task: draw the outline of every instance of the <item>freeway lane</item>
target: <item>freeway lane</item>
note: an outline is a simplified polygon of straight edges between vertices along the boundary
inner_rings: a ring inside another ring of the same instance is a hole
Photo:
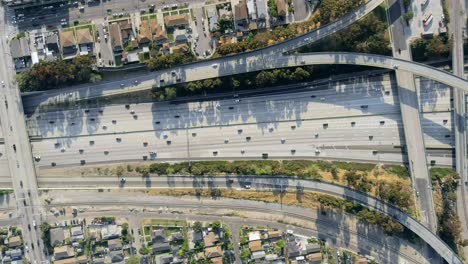
[[[345,199],[359,203],[365,206],[391,216],[416,234],[435,250],[439,255],[445,259],[448,263],[459,264],[463,263],[455,253],[439,238],[423,225],[405,213],[392,206],[377,199],[344,187],[327,183],[287,178],[263,177],[241,177],[232,179],[241,183],[249,182],[254,188],[261,189],[270,189],[283,190],[288,188],[297,189],[297,188],[331,195],[345,198]],[[91,196],[77,196],[65,204],[70,206],[115,205],[142,205],[155,207],[168,205],[167,203],[147,202],[137,195],[124,196],[120,195],[114,198],[109,200],[99,193]],[[172,188],[177,187],[180,185],[188,188],[208,186],[212,186],[220,188],[230,183],[225,178],[207,177],[197,177],[195,181],[193,178],[175,178],[166,180]],[[140,184],[139,188],[145,189],[147,184],[143,179],[139,178]],[[181,207],[192,206],[186,203],[180,205]],[[160,179],[164,182],[164,178],[158,177]],[[227,208],[230,206],[223,205]]]

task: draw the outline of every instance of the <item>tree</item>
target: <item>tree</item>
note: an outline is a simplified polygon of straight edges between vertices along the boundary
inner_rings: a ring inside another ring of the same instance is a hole
[[[141,257],[137,255],[134,255],[132,256],[127,260],[126,261],[127,264],[140,264],[140,261]]]
[[[280,240],[276,242],[275,247],[275,251],[278,255],[282,255],[283,251],[285,247],[285,242],[284,240]]]
[[[256,85],[259,87],[263,87],[269,85],[275,84],[277,81],[277,80],[272,72],[268,71],[263,71],[258,74],[257,75],[255,79]]]
[[[219,232],[220,230],[222,225],[220,221],[214,221],[211,225],[214,231]]]
[[[408,12],[406,12],[404,16],[404,19],[408,22],[409,22],[413,19],[414,15],[414,13],[410,11]]]
[[[192,229],[196,232],[201,232],[203,227],[201,222],[197,221],[193,223]]]
[[[246,260],[250,259],[251,253],[249,249],[247,248],[246,248],[242,250],[240,256],[240,257],[242,260]]]
[[[139,250],[139,253],[142,255],[147,255],[151,253],[151,248],[147,246],[143,247],[142,246]]]

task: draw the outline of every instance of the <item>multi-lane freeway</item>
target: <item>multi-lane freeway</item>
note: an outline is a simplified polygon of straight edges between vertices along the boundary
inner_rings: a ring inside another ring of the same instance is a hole
[[[263,153],[268,153],[270,158],[333,158],[372,161],[402,162],[402,125],[396,87],[392,77],[385,75],[380,78],[307,87],[298,90],[250,97],[239,97],[175,105],[164,103],[148,103],[124,105],[113,105],[105,107],[46,112],[39,111],[28,117],[29,134],[38,139],[33,142],[33,153],[38,159],[37,163],[39,167],[82,165],[96,163],[124,161],[143,161],[145,155],[147,159],[163,160],[260,158]],[[422,115],[427,147],[440,149],[438,160],[445,159],[444,165],[452,165],[451,151],[453,143],[450,114],[447,110],[450,104],[449,92],[436,94],[431,89],[421,88],[421,96],[436,98],[437,102],[425,102],[420,108],[427,112]],[[423,86],[428,80],[422,80]]]

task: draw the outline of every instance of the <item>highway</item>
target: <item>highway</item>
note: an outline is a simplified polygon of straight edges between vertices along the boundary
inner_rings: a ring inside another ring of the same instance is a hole
[[[222,188],[227,186],[230,188],[237,188],[241,185],[248,183],[256,190],[266,189],[269,190],[274,189],[278,191],[288,189],[296,190],[301,189],[341,197],[347,200],[359,203],[365,206],[391,216],[419,236],[439,254],[443,258],[449,263],[458,264],[463,263],[459,257],[438,237],[423,225],[403,212],[396,208],[377,199],[344,187],[327,183],[289,178],[263,177],[200,177],[192,178],[188,177],[178,178],[170,177],[166,179],[163,177],[156,177],[158,185],[165,182],[172,188],[182,187],[191,188]],[[149,200],[143,196],[136,193],[132,196],[119,194],[109,197],[104,193],[93,193],[93,195],[72,195],[63,197],[61,203],[54,204],[54,200],[49,206],[97,206],[101,205],[136,206],[146,206],[156,208],[162,206],[168,206],[171,204],[165,201],[158,202],[153,199]],[[128,178],[126,188],[134,187],[138,189],[146,189],[148,185],[152,186],[153,182],[157,182],[155,178],[138,178]],[[106,182],[106,188],[113,189],[121,188],[116,181],[115,187]],[[183,208],[194,206],[186,201],[177,206]],[[265,204],[260,202],[260,206],[253,209],[262,212],[265,208]],[[217,200],[213,200],[209,206],[214,209]],[[229,208],[229,204],[217,205],[222,208]],[[229,183],[229,179],[234,180],[233,184]],[[247,210],[247,203],[242,207]],[[63,203],[64,198],[69,200]]]
[[[375,80],[345,82],[302,89],[292,92],[238,98],[239,102],[232,98],[209,101],[185,103],[177,105],[162,103],[146,103],[129,105],[128,109],[123,105],[113,105],[97,108],[47,112],[37,112],[28,118],[29,135],[43,139],[33,141],[33,154],[42,158],[36,163],[41,167],[50,167],[53,161],[58,166],[80,165],[82,159],[87,164],[123,161],[143,161],[143,155],[150,159],[150,152],[155,152],[154,160],[166,160],[240,158],[260,158],[265,151],[273,158],[319,158],[330,159],[334,157],[343,159],[348,155],[359,160],[401,162],[403,158],[399,148],[402,144],[402,124],[394,81],[386,74]],[[450,113],[446,110],[450,103],[450,94],[441,92],[446,88],[441,89],[436,102],[423,102],[423,126],[428,147],[445,149],[445,154],[450,154],[453,146]],[[434,91],[427,88],[423,79],[421,93],[425,97],[433,96]],[[453,157],[449,156],[443,165],[450,165]]]
[[[432,189],[427,187],[431,185],[431,178],[427,164],[426,147],[420,117],[420,110],[417,91],[416,89],[414,75],[410,72],[395,70],[398,87],[398,93],[403,124],[405,145],[408,155],[409,170],[411,175],[415,198],[417,202],[417,206],[422,217],[422,221],[432,232],[436,233],[437,229],[437,217],[435,212]],[[410,46],[406,38],[405,29],[407,29],[405,20],[401,17],[390,26],[392,48],[393,56],[396,58],[412,61]],[[401,10],[404,14],[404,8],[401,1],[397,1]]]
[[[456,169],[460,176],[462,182],[457,191],[457,211],[462,224],[462,236],[464,239],[468,239],[468,210],[466,202],[466,196],[468,191],[466,183],[468,183],[468,172],[467,161],[468,157],[467,150],[467,137],[466,128],[467,130],[466,99],[466,95],[464,91],[455,90],[453,95],[454,99],[454,110],[453,117],[454,121],[456,162]],[[452,51],[452,66],[453,74],[462,78],[465,78],[464,66],[463,37],[463,24],[467,25],[464,17],[463,4],[461,0],[453,0],[451,3],[451,25],[450,29],[452,33],[453,40]],[[468,247],[464,248],[465,255],[468,254]]]
[[[29,142],[29,137],[25,126],[25,122],[20,93],[14,81],[14,70],[7,40],[12,29],[3,23],[5,11],[0,6],[0,38],[1,52],[3,60],[0,69],[0,80],[5,83],[0,87],[1,91],[2,102],[0,105],[0,115],[5,143],[5,152],[7,157],[18,209],[19,223],[22,229],[24,242],[29,248],[26,253],[30,261],[34,260],[40,263],[44,259],[43,246],[38,227],[42,222],[41,217],[41,205],[38,196],[36,178]]]

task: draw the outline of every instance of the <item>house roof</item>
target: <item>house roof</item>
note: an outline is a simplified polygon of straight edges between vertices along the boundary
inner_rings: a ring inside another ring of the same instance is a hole
[[[257,14],[257,18],[260,19],[266,19],[268,14],[266,1],[264,0],[256,0]]]
[[[252,252],[259,251],[263,250],[263,246],[262,245],[261,240],[255,240],[257,241],[253,241],[249,242],[249,248]]]
[[[259,259],[265,257],[266,255],[265,251],[256,251],[258,252],[253,252],[251,256],[252,259]]]
[[[78,44],[86,44],[94,42],[94,40],[90,32],[89,28],[84,28],[76,31],[77,36],[77,40]]]
[[[246,2],[242,1],[238,3],[240,4],[235,5],[235,20],[243,20],[248,18],[248,14]]]
[[[155,19],[151,19],[153,20],[150,20],[150,26],[152,31],[153,39],[154,40],[162,40],[167,38],[166,32],[160,24]]]
[[[167,241],[164,230],[160,229],[158,230],[154,230],[153,233],[152,240],[153,238],[153,243],[160,242],[160,243],[164,242],[168,242]]]
[[[62,228],[60,227],[56,228],[54,228],[50,229],[50,241],[51,245],[54,245],[58,243],[62,243],[65,238],[65,236]]]
[[[204,250],[206,258],[210,259],[213,258],[222,257],[223,255],[223,249],[222,251],[221,246],[217,246],[215,247],[209,247]]]
[[[88,259],[86,255],[82,255],[78,257],[77,258],[78,263],[88,263]]]
[[[122,241],[119,239],[113,239],[108,241],[108,246],[111,251],[114,250],[112,249],[122,248]]]
[[[141,22],[138,37],[138,41],[141,42],[149,42],[153,40],[152,32],[149,21],[147,20],[145,20]]]
[[[206,8],[207,14],[209,21],[209,27],[210,31],[215,31],[217,30],[219,17],[217,9],[215,6],[209,6],[207,7]]]
[[[311,254],[310,254],[306,256],[307,260],[314,262],[321,263],[322,259],[322,254],[319,252]]]
[[[120,29],[123,30],[132,30],[132,23],[128,20],[123,20],[118,22],[120,26]]]
[[[28,42],[26,38],[22,38],[18,39],[14,38],[16,39],[11,40],[10,43],[11,54],[13,58],[18,58],[27,57],[31,55]]]
[[[255,20],[257,19],[257,15],[256,11],[255,4],[254,0],[247,0],[247,8],[249,16],[251,19]]]
[[[77,263],[77,260],[73,257],[74,258],[70,258],[58,260],[54,260],[54,262],[52,263],[57,264],[73,264]]]
[[[204,236],[203,240],[204,240],[205,247],[210,247],[215,245],[219,240],[219,236],[213,232],[209,232]]]
[[[75,36],[73,31],[61,31],[60,34],[60,44],[62,48],[73,46],[77,45],[76,44]]]
[[[261,238],[260,233],[259,231],[253,231],[248,233],[248,237],[249,241],[253,241],[262,239]]]
[[[119,48],[123,48],[122,38],[121,34],[120,25],[116,23],[109,25],[109,30],[111,41],[112,46],[114,49]]]
[[[172,48],[172,51],[175,52],[182,53],[186,53],[189,49],[188,45],[186,44],[179,44],[181,45],[177,45]]]
[[[268,238],[276,238],[281,237],[281,232],[279,231],[268,231]]]
[[[21,237],[19,236],[12,236],[14,237],[9,237],[8,242],[9,246],[16,246],[21,245]]]
[[[52,35],[48,35],[45,39],[45,43],[48,44],[57,44],[58,42],[58,35],[56,34],[50,34]]]
[[[210,259],[213,264],[223,264],[223,258],[221,257],[218,257]]]
[[[189,24],[189,19],[188,15],[184,14],[178,14],[180,15],[168,16],[164,18],[164,22],[167,27],[171,27],[181,25],[185,25]]]
[[[65,245],[64,246],[58,247],[54,247],[54,255],[68,255],[66,256],[70,257],[75,255],[73,247]]]
[[[277,0],[277,11],[279,16],[286,16],[287,12],[287,10],[286,1],[284,0]]]
[[[305,248],[305,249],[306,254],[317,253],[315,252],[320,252],[321,248],[322,247],[318,244],[307,244]]]

